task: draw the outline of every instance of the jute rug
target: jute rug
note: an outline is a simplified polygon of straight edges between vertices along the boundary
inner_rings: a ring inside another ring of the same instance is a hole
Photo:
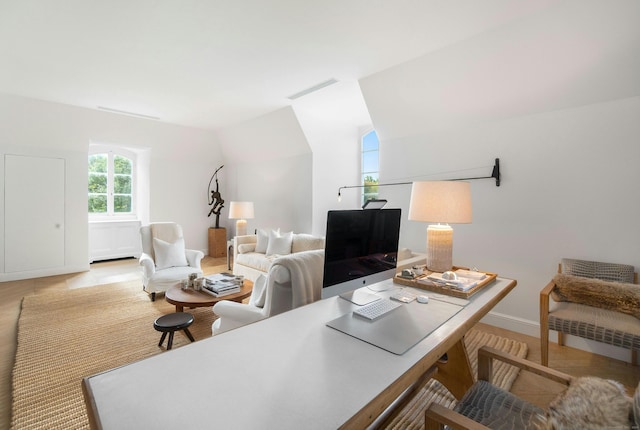
[[[165,351],[157,346],[161,334],[153,330],[153,322],[156,317],[175,311],[161,296],[153,303],[142,290],[139,282],[128,282],[28,296],[24,298],[18,328],[18,344],[13,373],[12,429],[89,429],[81,386],[82,378],[145,358]],[[434,386],[429,390],[424,390],[389,427],[394,429],[421,428],[423,418],[421,412],[432,400],[448,405],[455,400],[441,388]],[[526,357],[526,345],[478,331],[471,331],[465,339],[475,368],[475,352],[479,345],[487,344]],[[215,318],[210,308],[188,309],[196,318],[190,330],[197,341],[211,336],[211,325]],[[510,387],[518,372],[498,368],[498,381],[505,388]],[[188,344],[189,340],[181,333],[175,333],[174,348]]]

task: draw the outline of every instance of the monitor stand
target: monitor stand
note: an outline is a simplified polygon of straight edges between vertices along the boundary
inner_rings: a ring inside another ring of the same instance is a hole
[[[373,302],[381,299],[381,297],[376,294],[368,292],[362,289],[358,289],[356,290],[344,293],[339,296],[340,297],[357,305],[362,306]]]

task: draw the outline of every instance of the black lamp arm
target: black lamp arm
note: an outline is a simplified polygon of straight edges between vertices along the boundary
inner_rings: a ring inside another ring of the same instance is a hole
[[[477,179],[495,179],[497,188],[499,187],[501,178],[500,169],[500,163],[499,158],[496,158],[494,164],[491,176],[477,177],[464,178],[446,179],[449,181],[476,180]],[[375,186],[381,187],[384,186],[409,185],[414,182],[398,182],[396,183],[376,184]],[[338,193],[339,198],[343,189],[358,188],[364,188],[366,185],[354,185],[350,186],[343,186],[339,188]]]

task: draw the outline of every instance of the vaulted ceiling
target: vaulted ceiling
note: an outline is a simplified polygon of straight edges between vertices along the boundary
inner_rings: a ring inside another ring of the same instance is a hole
[[[0,0],[0,92],[95,109],[102,107],[151,116],[166,122],[209,129],[218,129],[269,113],[293,103],[288,97],[330,79],[351,82],[473,36],[537,11],[557,1],[467,0],[453,1],[431,0],[322,0],[133,0],[96,1],[76,0]]]

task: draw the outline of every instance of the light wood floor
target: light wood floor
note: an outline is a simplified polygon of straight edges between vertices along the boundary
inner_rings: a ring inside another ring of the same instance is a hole
[[[16,348],[17,326],[22,298],[27,295],[44,293],[48,291],[81,288],[123,281],[140,280],[141,276],[137,260],[130,259],[92,264],[90,271],[74,274],[0,283],[0,289],[3,299],[0,303],[0,430],[8,430],[10,426],[11,400],[11,376]],[[640,367],[568,347],[562,347],[552,344],[550,348],[550,366],[575,376],[586,375],[593,375],[617,380],[623,383],[632,392],[640,380]],[[561,387],[526,373],[521,372],[512,389],[515,394],[543,407],[560,391]],[[523,335],[480,323],[478,328],[502,336],[526,342],[529,347],[529,360],[540,362],[540,347],[538,338]],[[226,265],[226,258],[217,258],[205,257],[202,262],[203,271],[210,274],[212,267]]]

